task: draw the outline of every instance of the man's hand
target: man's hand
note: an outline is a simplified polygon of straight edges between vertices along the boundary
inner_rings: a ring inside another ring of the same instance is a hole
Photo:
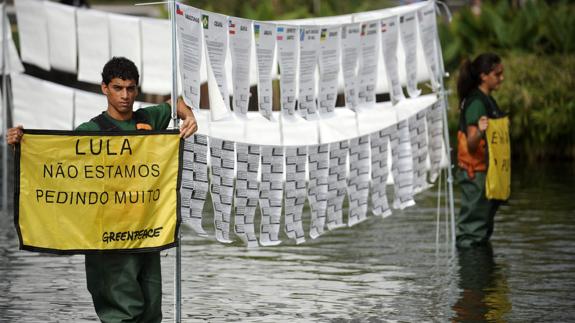
[[[180,128],[180,137],[185,139],[189,137],[196,132],[198,128],[196,120],[191,108],[186,105],[182,98],[178,98],[177,105],[177,112],[178,116],[182,121]]]
[[[196,132],[198,128],[197,125],[196,120],[192,112],[192,115],[186,117],[186,119],[183,119],[181,124],[180,125],[180,137],[185,139],[189,137]]]
[[[16,127],[8,129],[7,133],[6,134],[6,142],[10,145],[14,145],[20,143],[22,139],[23,135],[23,126],[21,125],[17,125]]]

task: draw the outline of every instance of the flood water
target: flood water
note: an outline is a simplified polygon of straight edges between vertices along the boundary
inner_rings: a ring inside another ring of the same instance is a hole
[[[547,164],[514,168],[511,203],[501,207],[496,217],[496,227],[491,246],[466,252],[452,252],[446,241],[446,223],[443,215],[437,228],[437,186],[416,196],[416,206],[386,218],[372,218],[352,228],[343,228],[297,246],[289,241],[279,246],[247,250],[239,244],[223,245],[213,240],[195,237],[190,230],[184,229],[182,290],[183,298],[183,322],[537,322],[575,322],[575,168],[574,164]],[[1,214],[0,219],[0,322],[90,322],[97,321],[86,287],[83,256],[58,256],[19,251],[11,215]],[[174,251],[163,252],[164,321],[173,321]],[[456,185],[456,210],[459,193]],[[446,205],[442,195],[441,205]]]

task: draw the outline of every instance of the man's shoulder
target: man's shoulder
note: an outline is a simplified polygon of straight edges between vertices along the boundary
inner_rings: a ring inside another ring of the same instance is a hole
[[[161,104],[145,107],[137,110],[139,113],[140,111],[144,113],[148,119],[147,121],[152,125],[153,129],[165,129],[168,125],[171,118],[171,106],[167,103],[161,103]]]
[[[88,121],[81,124],[74,130],[79,131],[99,131],[100,129],[100,127],[96,123],[92,121]]]
[[[139,109],[135,111],[148,111],[146,112],[161,110],[166,110],[171,111],[171,108],[169,104],[167,103],[161,103],[156,105],[151,105],[139,108]]]

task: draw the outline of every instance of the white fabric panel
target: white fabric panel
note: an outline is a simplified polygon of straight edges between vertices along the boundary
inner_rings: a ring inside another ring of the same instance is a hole
[[[282,144],[285,146],[297,146],[314,145],[319,143],[319,138],[317,121],[308,121],[297,115],[290,115],[286,113],[282,113],[281,118]]]
[[[227,118],[216,121],[210,121],[210,137],[228,141],[239,142],[246,142],[244,139],[244,131],[245,127],[244,125],[244,121],[233,114],[230,114]]]
[[[249,113],[245,121],[245,125],[244,140],[250,144],[279,146],[282,145],[280,123],[277,121],[271,121],[267,119],[259,113]],[[278,120],[280,114],[275,112],[274,111],[272,120]]]
[[[332,143],[350,139],[359,136],[357,125],[356,114],[354,111],[346,108],[336,108],[333,113],[321,115],[321,118],[319,122],[320,143]]]
[[[101,73],[103,67],[110,57],[109,37],[108,26],[108,18],[106,13],[87,9],[77,9],[78,40],[78,51],[79,57],[78,76],[78,80],[90,83],[99,84],[102,82]]]
[[[48,26],[50,63],[51,67],[63,71],[76,74],[77,70],[77,47],[76,24],[76,8],[72,6],[46,1],[44,3]]]
[[[269,22],[285,24],[286,25],[334,25],[350,23],[352,22],[352,17],[351,13],[346,15],[332,16],[327,17],[309,18],[289,20],[269,21]]]
[[[48,26],[43,1],[37,0],[17,0],[15,4],[18,27],[20,46],[23,61],[37,66],[45,70],[50,70],[50,54],[48,40]]]
[[[23,74],[14,74],[12,77],[12,88],[14,99],[14,124],[20,124],[29,129],[72,130],[73,120],[73,101],[74,93],[73,89],[57,84],[45,81]]]
[[[367,135],[380,130],[388,127],[397,123],[397,114],[395,109],[390,102],[380,103],[381,104],[374,105],[370,108],[361,109],[357,115],[359,136]]]
[[[211,127],[209,110],[205,109],[200,109],[202,110],[195,110],[194,113],[198,127],[196,134],[199,134],[209,136]]]
[[[143,67],[141,81],[142,91],[146,93],[163,94],[168,94],[171,92],[172,80],[171,57],[171,38],[170,25],[168,20],[148,18],[141,18],[142,49],[142,57]]]
[[[75,90],[74,103],[74,121],[73,126],[74,128],[78,127],[82,123],[90,121],[91,119],[107,109],[107,99],[105,95],[96,93],[79,90]]]
[[[140,24],[140,18],[116,14],[108,14],[108,19],[110,34],[110,57],[122,56],[132,60],[142,74],[143,71],[142,60],[142,46]]]
[[[7,36],[8,59],[9,63],[7,67],[5,72],[10,73],[20,73],[24,71],[24,68],[21,61],[20,62],[20,57],[17,50],[12,37],[12,33],[8,31]],[[0,57],[4,56],[3,55],[3,51],[4,45],[2,41],[0,41]],[[6,30],[10,30],[10,25],[6,16],[4,21],[8,29]],[[3,61],[0,59],[0,71],[3,65]],[[0,11],[2,8],[3,4],[0,4]]]
[[[402,101],[395,106],[397,113],[397,122],[403,121],[425,109],[437,102],[437,96],[434,94],[429,94],[413,99],[407,99]]]

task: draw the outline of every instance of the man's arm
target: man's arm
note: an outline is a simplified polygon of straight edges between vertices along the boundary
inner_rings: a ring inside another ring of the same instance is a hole
[[[187,106],[181,97],[179,97],[177,103],[176,112],[177,110],[177,117],[183,121],[180,125],[180,136],[183,138],[187,138],[196,132],[198,128],[197,123],[195,117],[191,108]],[[171,99],[169,99],[165,102],[171,105]]]
[[[16,125],[18,126],[8,129],[8,130],[6,134],[6,142],[10,145],[14,145],[20,143],[22,139],[23,133],[23,126],[21,125]]]

